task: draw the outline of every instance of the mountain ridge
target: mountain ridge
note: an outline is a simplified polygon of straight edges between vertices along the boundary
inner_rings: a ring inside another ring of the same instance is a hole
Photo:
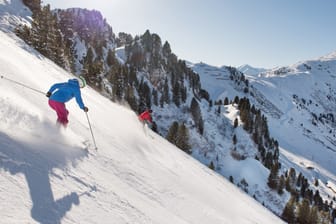
[[[244,65],[238,66],[237,69],[247,75],[257,75],[266,71],[268,69],[262,68],[256,68],[250,65],[246,64]]]

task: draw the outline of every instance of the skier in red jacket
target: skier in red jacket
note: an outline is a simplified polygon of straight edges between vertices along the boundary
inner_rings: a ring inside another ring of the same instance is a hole
[[[148,123],[152,124],[153,123],[151,114],[152,112],[152,110],[150,109],[145,110],[143,113],[140,114],[138,118],[139,118],[140,121],[144,124]]]

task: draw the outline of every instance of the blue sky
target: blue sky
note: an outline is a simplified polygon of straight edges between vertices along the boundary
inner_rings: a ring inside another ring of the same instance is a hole
[[[256,67],[271,68],[278,66],[290,65],[302,60],[317,58],[336,50],[336,0],[201,0],[91,0],[87,1],[79,0],[42,0],[46,4],[50,4],[52,8],[62,8],[77,7],[100,10],[111,26],[115,33],[124,32],[134,35],[143,34],[148,28],[153,33],[157,33],[161,38],[162,42],[166,41],[170,43],[172,50],[179,58],[195,62],[203,62],[217,66],[225,65],[238,66],[244,64],[249,64]]]

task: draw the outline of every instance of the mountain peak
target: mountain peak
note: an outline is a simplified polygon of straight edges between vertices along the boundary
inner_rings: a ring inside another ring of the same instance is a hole
[[[320,57],[321,60],[336,60],[336,51],[334,51],[324,56]]]
[[[243,64],[245,65],[242,65],[236,68],[240,71],[245,74],[254,76],[266,71],[266,69],[262,68],[257,68],[252,66],[248,64]]]

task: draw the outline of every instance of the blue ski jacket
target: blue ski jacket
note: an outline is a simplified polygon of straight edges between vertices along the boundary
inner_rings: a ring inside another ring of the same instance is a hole
[[[84,109],[84,104],[82,100],[79,83],[77,79],[69,79],[68,82],[62,83],[57,83],[51,86],[51,87],[48,92],[52,93],[52,94],[49,99],[55,101],[64,103],[69,101],[70,100],[74,97],[75,97],[77,103],[81,109]]]

